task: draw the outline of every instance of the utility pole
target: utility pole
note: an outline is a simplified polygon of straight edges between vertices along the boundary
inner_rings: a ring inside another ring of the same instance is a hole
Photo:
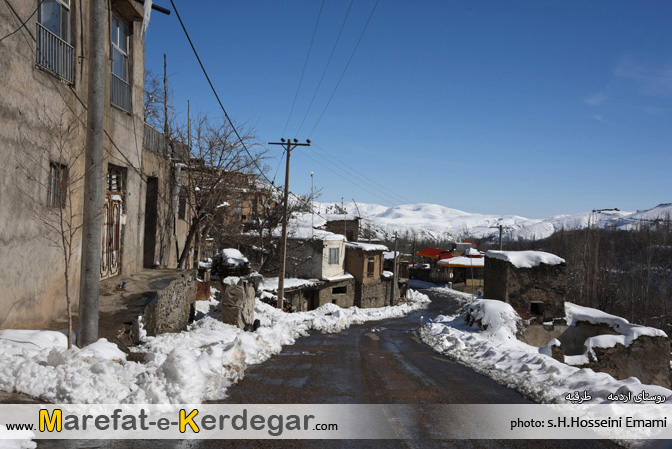
[[[311,238],[315,237],[314,236],[314,199],[313,180],[314,172],[310,171],[311,181]]]
[[[169,134],[168,115],[168,103],[167,80],[167,68],[166,55],[164,52],[163,57],[163,77],[164,99],[163,97],[164,103],[164,133],[165,139],[168,139]]]
[[[490,228],[495,228],[499,229],[499,250],[502,251],[503,247],[502,242],[503,232],[504,226],[500,224],[495,226],[490,226]],[[507,226],[506,229],[511,229],[511,228]]]
[[[310,146],[311,141],[307,139],[305,143],[299,143],[297,139],[293,139],[293,143],[290,139],[281,138],[281,142],[269,142],[269,145],[279,145],[283,147],[287,153],[286,162],[285,184],[284,193],[284,210],[282,224],[282,236],[281,240],[282,250],[281,265],[279,274],[278,293],[277,308],[282,309],[284,296],[284,283],[286,260],[287,232],[288,210],[289,179],[290,167],[290,155],[292,150],[299,146]]]
[[[89,17],[87,118],[83,218],[80,293],[79,300],[79,313],[77,346],[84,347],[98,340],[100,277],[103,195],[103,155],[105,92],[105,41],[107,34],[105,30],[105,0],[92,0],[90,4]]]
[[[391,291],[390,306],[393,306],[396,298],[396,292],[398,284],[397,261],[398,254],[397,253],[397,233],[395,230],[394,260],[393,271],[393,279]]]

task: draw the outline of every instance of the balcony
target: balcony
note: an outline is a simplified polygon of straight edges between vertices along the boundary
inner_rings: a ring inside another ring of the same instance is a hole
[[[113,73],[112,72],[111,83],[111,96],[110,98],[111,104],[126,112],[131,113],[131,86],[125,81]]]
[[[74,83],[74,48],[62,39],[38,23],[36,37],[36,65],[70,84]]]

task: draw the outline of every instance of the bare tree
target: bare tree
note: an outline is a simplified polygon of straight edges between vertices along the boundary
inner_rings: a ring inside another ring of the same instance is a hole
[[[264,158],[265,151],[259,151],[254,143],[253,131],[240,126],[243,145],[227,121],[214,121],[203,115],[195,118],[193,127],[179,134],[180,142],[188,142],[188,161],[185,153],[183,157],[186,168],[182,200],[188,210],[189,231],[178,261],[178,267],[185,268],[187,258],[195,240],[202,241],[211,227],[218,225],[213,220],[219,209],[225,202],[230,204],[246,192],[247,186],[240,184],[245,175],[257,172]]]
[[[144,84],[145,88],[144,95],[144,122],[157,129],[165,131],[166,123],[171,121],[174,113],[174,109],[171,101],[172,97],[172,90],[168,81],[163,79],[158,75],[150,70],[145,70],[145,77]],[[169,115],[166,119],[166,111]]]
[[[79,204],[75,199],[82,188],[84,175],[83,163],[85,148],[78,134],[81,120],[76,118],[72,120],[65,119],[67,115],[64,110],[57,119],[42,113],[40,117],[46,139],[43,147],[38,150],[28,143],[26,138],[22,138],[23,144],[17,158],[17,169],[31,182],[37,185],[36,189],[21,189],[35,219],[45,227],[42,238],[61,252],[63,259],[63,276],[65,283],[65,296],[68,327],[67,334],[68,349],[72,348],[72,321],[71,264],[74,253],[76,237],[83,225]]]

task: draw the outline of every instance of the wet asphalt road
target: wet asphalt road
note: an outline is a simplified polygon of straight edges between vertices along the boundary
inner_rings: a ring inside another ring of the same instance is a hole
[[[103,441],[39,442],[38,448],[66,447],[153,448],[213,448],[304,447],[339,448],[343,447],[382,448],[456,447],[461,448],[598,448],[619,446],[607,441],[554,440],[550,441],[524,440],[433,440],[433,418],[423,413],[423,404],[464,404],[533,403],[520,394],[471,369],[433,351],[418,338],[417,331],[422,315],[433,317],[440,314],[452,314],[458,309],[458,303],[448,297],[431,294],[432,302],[428,309],[414,312],[405,317],[366,323],[352,327],[338,334],[313,333],[284,348],[280,354],[261,364],[248,368],[242,381],[228,390],[229,396],[220,403],[252,404],[256,403],[359,404],[373,403],[388,404],[417,404],[417,412],[404,419],[405,433],[414,439],[377,441],[373,440],[285,440],[117,441]]]

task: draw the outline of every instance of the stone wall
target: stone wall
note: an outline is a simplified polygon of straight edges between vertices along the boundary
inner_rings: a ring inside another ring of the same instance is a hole
[[[517,268],[508,262],[486,256],[485,263],[485,278],[484,294],[486,298],[502,300],[510,304],[524,319],[537,315],[544,321],[548,321],[554,318],[561,318],[565,316],[564,305],[567,286],[566,269],[566,264],[550,265],[543,264],[532,268]]]
[[[643,384],[659,385],[670,389],[670,340],[666,337],[660,337],[640,336],[627,347],[619,344],[611,348],[602,348],[596,347],[592,348],[595,355],[589,353],[590,362],[581,368],[590,368],[596,371],[608,373],[617,379],[621,380],[636,376]]]
[[[593,324],[582,321],[573,326],[568,326],[565,324],[558,324],[546,325],[536,324],[528,326],[520,336],[520,340],[533,346],[540,347],[545,347],[553,338],[557,339],[561,342],[565,355],[579,355],[585,352],[584,342],[589,338],[600,335],[618,335],[618,333],[608,325],[600,324]]]
[[[389,291],[387,295],[386,292],[385,283],[379,280],[378,282],[372,283],[365,283],[357,282],[355,285],[355,298],[354,305],[361,308],[370,308],[381,307],[389,305]]]
[[[145,307],[141,314],[143,327],[149,336],[155,336],[162,333],[173,332],[179,332],[186,329],[192,315],[192,310],[197,291],[196,270],[191,270],[172,278],[168,278],[161,281],[161,285],[155,285],[150,287],[157,287],[155,296]],[[137,323],[134,327],[134,335],[138,336]]]

